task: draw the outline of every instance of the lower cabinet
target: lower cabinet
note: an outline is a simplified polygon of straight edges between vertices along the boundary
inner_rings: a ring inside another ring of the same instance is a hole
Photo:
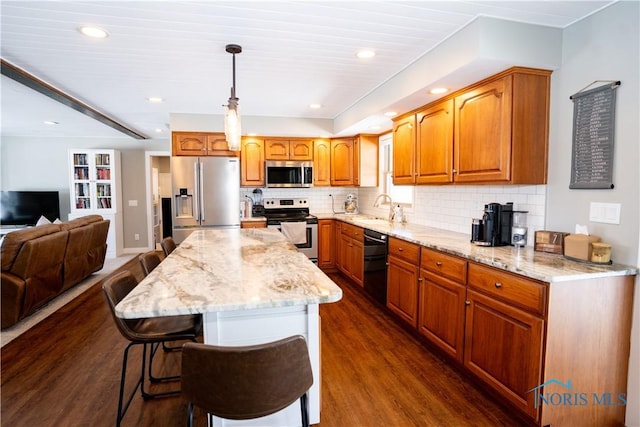
[[[335,269],[336,253],[334,241],[335,229],[335,220],[330,220],[322,219],[318,221],[318,266],[323,269]]]
[[[535,393],[530,392],[541,384],[541,379],[544,320],[536,316],[469,289],[467,296],[468,305],[466,314],[464,354],[464,366],[499,393],[512,404],[532,418],[537,419],[538,408],[534,404]]]
[[[341,232],[337,237],[337,266],[340,270],[343,273],[358,285],[363,287],[364,269],[364,256],[363,229],[352,225],[343,223],[340,228]]]
[[[396,314],[403,320],[416,329],[418,322],[418,288],[419,268],[418,264],[420,253],[419,246],[412,243],[391,237],[389,243],[387,289],[387,307]]]
[[[419,318],[418,329],[420,333],[445,352],[462,363],[464,332],[467,264],[466,260],[423,247],[421,251],[419,287]]]
[[[267,227],[266,222],[266,220],[262,221],[241,221],[241,228],[265,228]]]
[[[415,329],[432,344],[459,363],[461,367],[494,392],[497,400],[508,404],[533,423],[540,426],[607,425],[624,425],[626,395],[634,286],[635,276],[581,277],[547,283],[389,236],[387,306],[399,319]],[[353,226],[336,221],[337,252],[336,263],[347,276],[361,270],[362,266],[355,267],[354,254],[362,250],[362,243],[354,250]],[[559,398],[565,399],[567,381],[572,384],[571,399],[582,399],[577,404],[555,404]],[[542,394],[556,400],[542,401]]]

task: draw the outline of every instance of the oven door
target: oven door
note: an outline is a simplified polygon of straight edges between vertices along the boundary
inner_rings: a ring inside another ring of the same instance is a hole
[[[298,248],[298,250],[304,254],[315,263],[317,263],[318,253],[317,242],[318,238],[317,233],[317,224],[307,223],[306,230],[307,242],[294,245]],[[268,225],[268,228],[274,228],[281,231],[281,227],[278,223],[277,225]]]

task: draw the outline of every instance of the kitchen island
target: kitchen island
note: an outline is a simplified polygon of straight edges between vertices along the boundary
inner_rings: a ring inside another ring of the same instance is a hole
[[[277,230],[255,228],[249,229],[196,230],[128,295],[116,307],[116,314],[123,318],[154,317],[202,313],[204,342],[209,344],[235,346],[268,342],[296,334],[306,336],[315,381],[309,392],[309,412],[311,425],[320,422],[320,324],[318,304],[340,301],[342,290],[319,269]],[[234,422],[218,419],[214,419],[216,426],[231,425],[300,425],[299,406],[297,402],[284,410],[267,418]]]

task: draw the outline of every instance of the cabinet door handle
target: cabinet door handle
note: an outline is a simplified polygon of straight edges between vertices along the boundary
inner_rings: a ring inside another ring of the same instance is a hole
[[[400,246],[398,249],[399,252],[402,252],[403,250],[402,246],[401,248]]]
[[[503,286],[502,283],[498,282],[497,282],[494,284],[496,288],[501,288]]]
[[[434,263],[436,264],[436,266],[440,267],[442,266],[442,262],[438,261]]]
[[[421,278],[420,276],[418,279],[418,282],[422,282],[423,280],[422,276]]]
[[[471,301],[467,300],[465,300],[465,305],[471,305]]]

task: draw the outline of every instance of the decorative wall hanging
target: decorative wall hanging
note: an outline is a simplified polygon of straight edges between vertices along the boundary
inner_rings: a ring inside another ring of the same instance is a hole
[[[569,189],[612,189],[614,143],[616,89],[620,86],[621,81],[607,81],[597,80],[570,97],[574,104],[571,177]],[[586,90],[589,86],[601,82],[610,83],[593,89]]]

